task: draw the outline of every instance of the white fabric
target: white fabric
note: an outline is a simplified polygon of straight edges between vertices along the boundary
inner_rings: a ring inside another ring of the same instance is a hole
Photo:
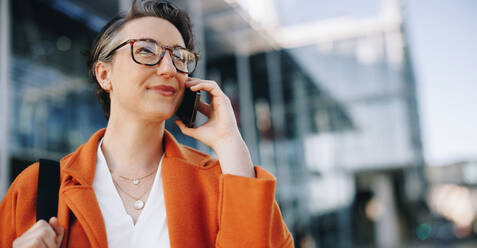
[[[170,247],[166,217],[163,189],[162,185],[161,170],[163,155],[161,158],[150,193],[143,209],[135,225],[131,216],[128,215],[121,199],[115,187],[103,153],[101,148],[102,138],[98,145],[97,154],[95,175],[93,183],[93,187],[102,213],[106,229],[108,243],[108,247],[118,248],[137,247]]]

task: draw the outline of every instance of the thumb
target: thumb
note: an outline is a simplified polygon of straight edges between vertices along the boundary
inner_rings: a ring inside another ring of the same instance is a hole
[[[60,246],[63,239],[64,233],[64,229],[59,223],[57,218],[55,217],[51,217],[49,221],[50,226],[53,228],[56,234],[56,243],[58,246],[58,247]]]
[[[176,121],[175,119],[175,124],[179,127],[182,133],[189,136],[194,137],[195,131],[195,129],[193,128],[189,128],[181,121],[183,120],[178,119]]]

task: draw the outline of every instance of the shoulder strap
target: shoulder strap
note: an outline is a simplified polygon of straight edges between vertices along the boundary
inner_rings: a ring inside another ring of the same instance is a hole
[[[37,221],[41,219],[48,221],[52,216],[57,216],[58,202],[59,191],[60,181],[60,166],[59,162],[45,159],[40,159],[39,167],[38,184],[37,196],[36,209],[36,219]]]

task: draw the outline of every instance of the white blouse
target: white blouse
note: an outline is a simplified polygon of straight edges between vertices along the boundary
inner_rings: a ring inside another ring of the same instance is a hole
[[[102,138],[98,144],[96,166],[93,186],[102,214],[106,230],[108,243],[108,247],[120,248],[133,247],[170,247],[166,217],[164,197],[162,184],[161,171],[163,156],[161,157],[155,178],[149,195],[141,214],[137,220],[136,224],[134,224],[132,217],[128,215],[121,199],[115,187],[103,153],[101,148]]]

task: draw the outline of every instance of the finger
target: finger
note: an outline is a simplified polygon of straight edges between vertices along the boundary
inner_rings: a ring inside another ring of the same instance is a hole
[[[39,239],[38,237],[37,243],[39,243],[40,247],[45,248],[50,248],[50,245],[49,247],[48,242],[46,242],[44,238],[40,237]]]
[[[55,234],[49,224],[44,220],[40,220],[34,224],[30,229],[18,238],[14,240],[13,247],[42,247],[46,248],[50,247],[50,243],[54,248],[54,242]]]
[[[38,232],[40,232],[42,237],[46,237],[48,241],[48,239],[54,239],[56,236],[56,234],[54,230],[49,223],[48,224],[45,220],[41,220],[37,222],[39,226],[38,228]]]
[[[211,117],[211,114],[212,110],[210,104],[209,104],[205,102],[201,101],[199,102],[198,111],[200,112],[209,118]]]
[[[44,225],[48,223],[44,220],[42,219],[38,221],[25,233],[36,232],[37,230],[41,230]]]
[[[217,83],[216,83],[212,81],[202,81],[190,87],[191,90],[194,91],[204,90],[205,91],[212,95],[212,97],[214,97],[225,96],[225,95],[220,88]]]
[[[193,137],[194,132],[194,128],[189,128],[181,121],[183,120],[178,119],[176,121],[175,119],[175,124],[179,127],[182,133],[188,136],[192,136]]]
[[[188,84],[189,86],[189,87],[193,85],[195,85],[201,82],[209,82],[215,84],[216,84],[220,89],[221,85],[219,82],[211,80],[204,80],[199,78],[195,78],[191,77],[192,78],[187,78],[185,82],[187,86]]]
[[[63,239],[64,233],[64,229],[59,223],[57,218],[56,217],[52,217],[49,222],[54,231],[55,231],[56,235],[56,243],[57,245],[61,244],[61,243]]]
[[[185,81],[207,81],[196,77],[190,77]]]
[[[56,235],[53,229],[49,224],[45,223],[48,226],[43,226],[41,232],[40,230],[39,236],[38,238],[45,247],[52,248],[56,248]]]
[[[196,78],[189,78],[185,81],[185,85],[188,87],[190,87],[199,83],[200,83],[201,80]]]
[[[56,235],[59,235],[61,232],[61,224],[60,226],[56,217],[51,217],[49,221],[50,226],[52,227],[55,232]]]
[[[32,226],[23,234],[19,237],[18,236],[17,240],[27,239],[35,241],[34,240],[34,238],[39,235],[37,234],[43,229],[45,224],[48,225],[45,220],[40,220],[37,222]]]

